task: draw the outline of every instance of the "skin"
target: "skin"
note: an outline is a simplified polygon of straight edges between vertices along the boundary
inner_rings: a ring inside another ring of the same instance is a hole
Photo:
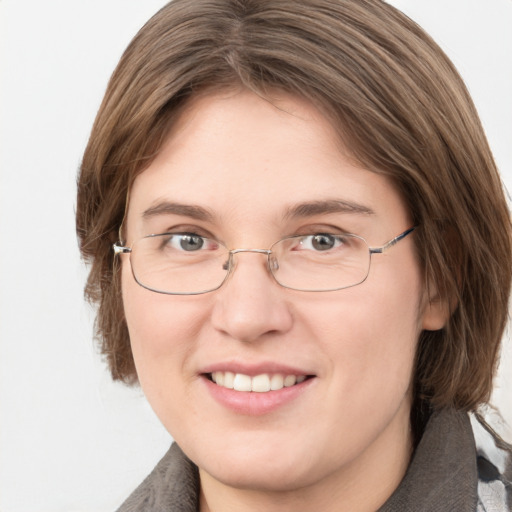
[[[123,300],[139,381],[155,412],[182,449],[200,467],[202,511],[298,510],[374,511],[394,492],[405,472],[412,452],[409,419],[411,403],[411,381],[416,343],[422,329],[439,329],[445,324],[445,307],[428,299],[415,253],[413,233],[384,254],[373,256],[369,278],[360,285],[340,291],[320,293],[294,291],[279,286],[269,274],[264,254],[238,253],[235,270],[219,290],[196,296],[161,295],[140,287],[133,278],[128,255],[123,255],[122,274]],[[266,248],[282,237],[307,231],[320,232],[336,227],[362,236],[373,246],[380,246],[411,226],[409,215],[399,194],[385,177],[358,167],[342,152],[333,127],[309,102],[281,93],[270,103],[249,92],[239,91],[195,97],[174,125],[158,156],[133,184],[126,224],[128,244],[147,234],[169,230],[203,232],[233,248]],[[266,415],[248,415],[225,408],[208,393],[201,372],[207,365],[227,361],[245,364],[269,362],[296,367],[315,377],[298,397]],[[370,212],[320,212],[305,216],[285,216],[286,211],[297,203],[334,199],[363,205]],[[163,201],[200,206],[212,214],[210,219],[199,219],[185,213],[144,216],[143,212]]]

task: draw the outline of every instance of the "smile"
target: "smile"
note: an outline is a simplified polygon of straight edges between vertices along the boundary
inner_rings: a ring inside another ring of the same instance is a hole
[[[265,393],[271,391],[278,391],[284,388],[287,388],[303,382],[307,379],[307,375],[285,375],[277,373],[273,374],[265,373],[251,377],[251,376],[240,373],[235,373],[227,371],[217,371],[209,374],[210,380],[218,386],[242,392],[248,392]]]

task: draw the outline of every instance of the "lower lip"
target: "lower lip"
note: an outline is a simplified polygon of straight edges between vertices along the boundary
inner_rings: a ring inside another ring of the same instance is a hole
[[[219,386],[206,377],[202,377],[209,391],[215,400],[223,406],[239,414],[254,416],[267,414],[293,401],[309,388],[315,379],[309,378],[301,383],[289,387],[285,387],[279,390],[260,393],[258,392],[243,392]]]

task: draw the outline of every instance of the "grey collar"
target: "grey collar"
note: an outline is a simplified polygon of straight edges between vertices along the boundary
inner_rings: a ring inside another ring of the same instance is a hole
[[[417,447],[405,476],[399,486],[378,512],[474,512],[477,508],[478,476],[477,472],[475,443],[468,414],[450,409],[432,413],[421,439]]]

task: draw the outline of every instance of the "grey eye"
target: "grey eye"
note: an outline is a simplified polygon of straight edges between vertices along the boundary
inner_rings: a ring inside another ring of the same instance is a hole
[[[195,251],[199,250],[203,247],[204,243],[204,239],[197,235],[190,235],[181,235],[179,238],[179,242],[180,248],[186,251]]]
[[[311,245],[315,250],[322,251],[330,250],[336,246],[337,237],[327,234],[318,234],[311,237]]]

